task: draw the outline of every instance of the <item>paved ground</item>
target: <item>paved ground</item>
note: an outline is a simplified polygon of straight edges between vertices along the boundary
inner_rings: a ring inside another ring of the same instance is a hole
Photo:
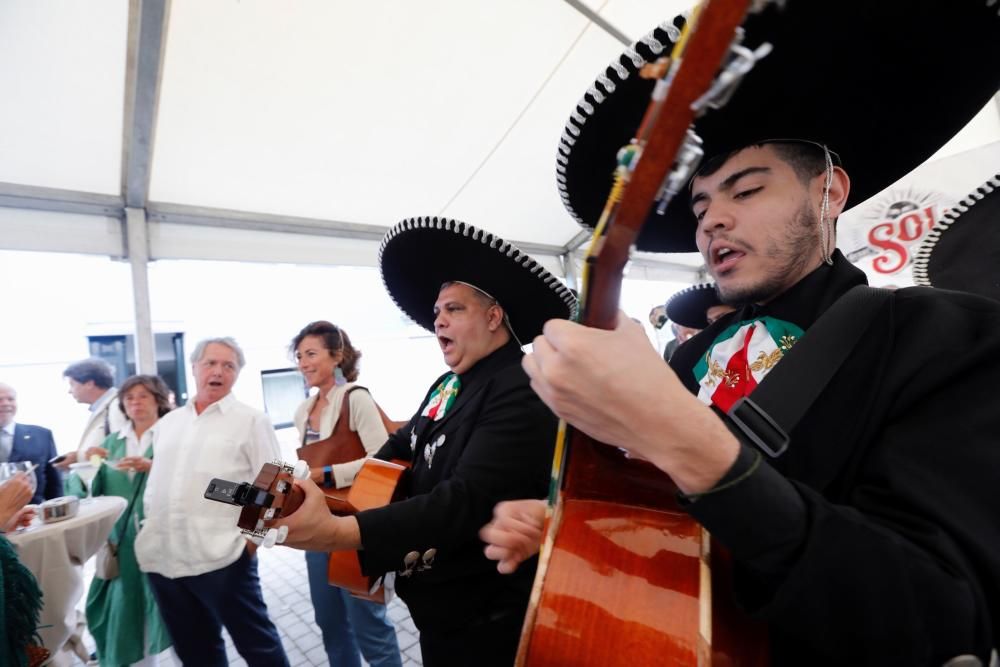
[[[261,584],[268,610],[281,635],[282,641],[292,667],[317,667],[329,664],[321,642],[319,630],[314,621],[308,588],[304,556],[302,552],[283,547],[259,550]],[[417,631],[403,602],[396,597],[389,605],[388,613],[395,624],[404,667],[422,667]],[[236,652],[227,634],[226,644],[231,666],[245,667],[246,663]],[[159,662],[161,667],[173,667],[182,664],[171,653]],[[88,582],[93,572],[92,560],[84,571]],[[88,646],[93,647],[93,640],[87,635]]]

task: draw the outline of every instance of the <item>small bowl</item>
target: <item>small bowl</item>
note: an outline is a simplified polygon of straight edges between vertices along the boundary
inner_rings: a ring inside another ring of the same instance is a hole
[[[38,510],[42,520],[46,524],[60,521],[74,517],[79,512],[79,499],[75,496],[63,496],[44,501],[39,505]]]

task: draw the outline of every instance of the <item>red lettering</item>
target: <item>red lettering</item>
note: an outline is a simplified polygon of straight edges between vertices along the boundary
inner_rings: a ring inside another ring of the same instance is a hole
[[[890,221],[873,226],[870,230],[868,236],[869,245],[883,249],[882,253],[873,259],[873,268],[880,273],[887,274],[895,273],[905,267],[908,260],[908,256],[906,248],[892,239],[894,227]]]
[[[899,230],[897,238],[904,242],[912,242],[920,238],[923,232],[923,221],[918,212],[913,212],[907,214],[898,220]]]
[[[931,205],[924,208],[923,212],[926,218],[926,222],[927,226],[926,231],[930,231],[934,226],[936,222],[936,217],[934,211],[934,207],[935,206]]]

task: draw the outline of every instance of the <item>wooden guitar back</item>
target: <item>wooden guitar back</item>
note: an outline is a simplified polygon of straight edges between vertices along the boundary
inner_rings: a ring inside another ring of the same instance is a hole
[[[346,501],[354,512],[380,507],[400,499],[402,492],[401,481],[407,469],[404,465],[369,458],[365,463],[351,487],[341,491],[347,491]],[[330,554],[328,566],[328,580],[330,584],[346,589],[356,597],[385,604],[384,588],[379,584],[378,579],[365,576],[361,571],[360,562],[356,551],[338,551]]]

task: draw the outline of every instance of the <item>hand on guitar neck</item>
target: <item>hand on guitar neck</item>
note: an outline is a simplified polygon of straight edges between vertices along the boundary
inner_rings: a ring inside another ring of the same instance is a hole
[[[360,549],[361,543],[357,521],[353,515],[366,509],[383,506],[400,499],[407,465],[373,459],[366,460],[349,489],[322,489],[310,479],[310,469],[304,460],[293,466],[279,462],[265,464],[254,481],[241,483],[213,478],[204,494],[206,499],[242,507],[237,525],[246,533],[269,546],[278,543],[296,548],[329,552]]]
[[[242,507],[237,524],[255,545],[273,546],[277,544],[313,551],[330,553],[328,565],[328,579],[331,585],[342,587],[356,597],[384,604],[388,600],[380,576],[371,576],[363,573],[357,552],[362,546],[359,526],[354,514],[367,509],[384,506],[401,499],[405,485],[401,483],[408,468],[407,464],[367,459],[349,489],[322,489],[311,480],[307,461],[300,461],[294,466],[278,462],[265,464],[253,482],[238,483],[214,478],[203,495],[207,499]]]
[[[311,479],[295,480],[295,485],[303,494],[301,505],[291,513],[277,520],[264,523],[269,527],[287,528],[287,535],[282,543],[287,546],[305,550],[329,552],[345,550],[355,550],[361,548],[360,532],[357,521],[354,516],[337,516],[332,514],[327,502],[327,497],[320,488]]]
[[[554,413],[595,440],[624,449],[633,456],[647,460],[671,477],[680,490],[691,495],[710,489],[731,467],[739,452],[739,443],[719,418],[695,396],[688,392],[676,375],[652,346],[641,327],[620,311],[618,325],[612,330],[589,328],[569,321],[553,320],[546,324],[542,335],[535,339],[532,353],[524,356],[523,367],[531,379],[531,386]]]

